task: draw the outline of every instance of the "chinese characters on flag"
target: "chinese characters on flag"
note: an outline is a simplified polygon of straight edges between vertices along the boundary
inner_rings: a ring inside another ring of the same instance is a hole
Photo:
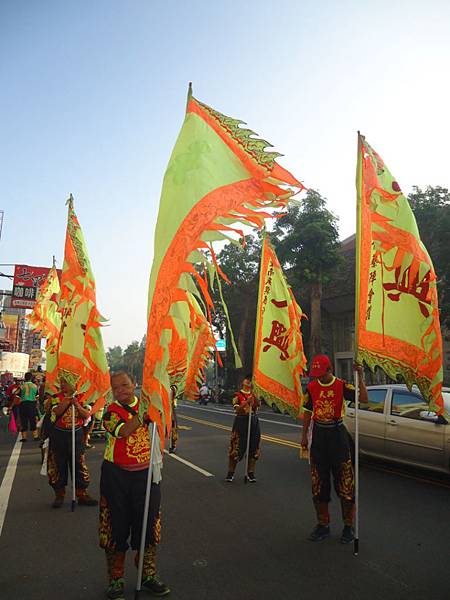
[[[296,302],[292,292],[287,283],[276,255],[267,238],[263,240],[255,343],[254,384],[255,393],[266,400],[270,404],[276,404],[281,410],[287,410],[294,417],[299,417],[303,396],[301,385],[301,377],[306,366],[306,359],[304,355],[301,328],[302,311]]]

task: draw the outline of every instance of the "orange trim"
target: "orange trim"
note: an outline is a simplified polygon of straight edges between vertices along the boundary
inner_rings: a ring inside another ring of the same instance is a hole
[[[253,177],[260,179],[269,176],[271,170],[266,170],[253,160],[243,148],[239,146],[235,140],[220,126],[219,122],[212,118],[197,102],[195,98],[191,98],[187,108],[187,113],[195,113],[211,127],[214,131],[226,144],[235,155],[236,155]]]

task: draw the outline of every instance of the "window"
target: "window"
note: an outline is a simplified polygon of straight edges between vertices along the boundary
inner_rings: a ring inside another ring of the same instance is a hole
[[[368,392],[369,403],[365,404],[359,403],[359,409],[378,413],[384,413],[384,408],[387,389],[385,388],[383,389],[369,389]],[[349,407],[354,408],[355,406],[355,402],[349,403]]]
[[[384,409],[386,394],[387,389],[373,389],[368,391],[368,397],[369,401],[368,405],[366,404],[361,404],[360,407],[361,410],[367,410],[371,412],[383,413]]]
[[[392,415],[415,419],[421,419],[421,412],[429,410],[427,402],[419,395],[408,392],[394,391],[392,397],[392,402],[391,413]]]

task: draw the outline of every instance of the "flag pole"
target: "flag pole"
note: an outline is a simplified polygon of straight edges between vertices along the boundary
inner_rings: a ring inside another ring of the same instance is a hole
[[[250,439],[251,429],[252,407],[253,406],[249,405],[250,410],[249,412],[248,427],[247,431],[246,452],[246,467],[244,479],[245,483],[249,482],[248,481],[248,475],[249,459]]]
[[[354,547],[353,552],[354,556],[358,556],[359,550],[359,379],[359,372],[355,369],[355,524]]]
[[[149,425],[149,436],[151,440],[150,455],[150,461],[148,469],[146,492],[142,528],[139,554],[138,567],[137,580],[135,594],[135,600],[138,599],[142,584],[143,565],[145,548],[146,534],[148,519],[148,515],[150,503],[152,477],[153,471],[153,464],[154,450],[157,428],[156,424],[153,422],[151,425],[151,435]]]
[[[355,315],[354,319],[355,333],[354,343],[355,347],[355,363],[357,362],[359,353],[359,322],[360,300],[360,271],[361,267],[360,258],[361,228],[361,199],[362,195],[361,190],[362,164],[361,158],[362,150],[361,146],[363,140],[359,130],[357,133],[357,161],[356,184],[357,193],[356,216],[356,257],[355,280],[355,290],[356,294],[355,303]],[[353,552],[354,556],[358,556],[359,550],[359,386],[360,382],[359,371],[355,369],[355,473],[355,510],[354,547]],[[363,359],[360,363],[363,364]]]
[[[71,511],[73,512],[75,511],[76,499],[75,476],[75,445],[76,447],[75,440],[75,407],[72,403],[72,475],[72,494]]]

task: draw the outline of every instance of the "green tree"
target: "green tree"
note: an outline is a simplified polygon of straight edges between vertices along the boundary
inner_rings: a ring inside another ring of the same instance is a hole
[[[243,372],[251,371],[252,367],[256,316],[258,285],[258,276],[261,248],[261,236],[247,235],[245,246],[227,245],[218,255],[218,262],[221,268],[230,281],[230,286],[222,281],[223,295],[228,308],[231,323],[243,365]],[[213,324],[220,331],[221,335],[226,336],[226,321],[219,295],[215,289],[214,298],[216,312],[213,318]],[[239,374],[235,373],[232,355],[231,345],[228,336],[227,351],[227,359],[229,379],[228,385],[236,385]]]
[[[423,190],[415,185],[408,197],[410,204],[416,218],[422,241],[427,249],[433,262],[438,281],[438,288],[441,323],[450,328],[450,204],[450,194],[448,189],[438,186],[434,187],[430,186]]]
[[[311,357],[322,351],[321,336],[321,308],[322,286],[329,281],[341,259],[338,252],[339,246],[338,219],[327,207],[327,200],[316,191],[309,190],[301,205],[293,205],[288,208],[287,215],[276,222],[272,238],[273,243],[282,266],[289,269],[288,276],[293,289],[304,288],[308,284],[310,299],[310,329],[309,352]]]
[[[123,355],[123,351],[121,346],[116,346],[107,349],[106,356],[109,367],[112,372],[117,371],[124,369]]]
[[[138,383],[141,383],[142,377],[142,353],[140,350],[140,346],[138,341],[134,341],[128,345],[123,354],[123,358],[125,370],[131,374]]]

